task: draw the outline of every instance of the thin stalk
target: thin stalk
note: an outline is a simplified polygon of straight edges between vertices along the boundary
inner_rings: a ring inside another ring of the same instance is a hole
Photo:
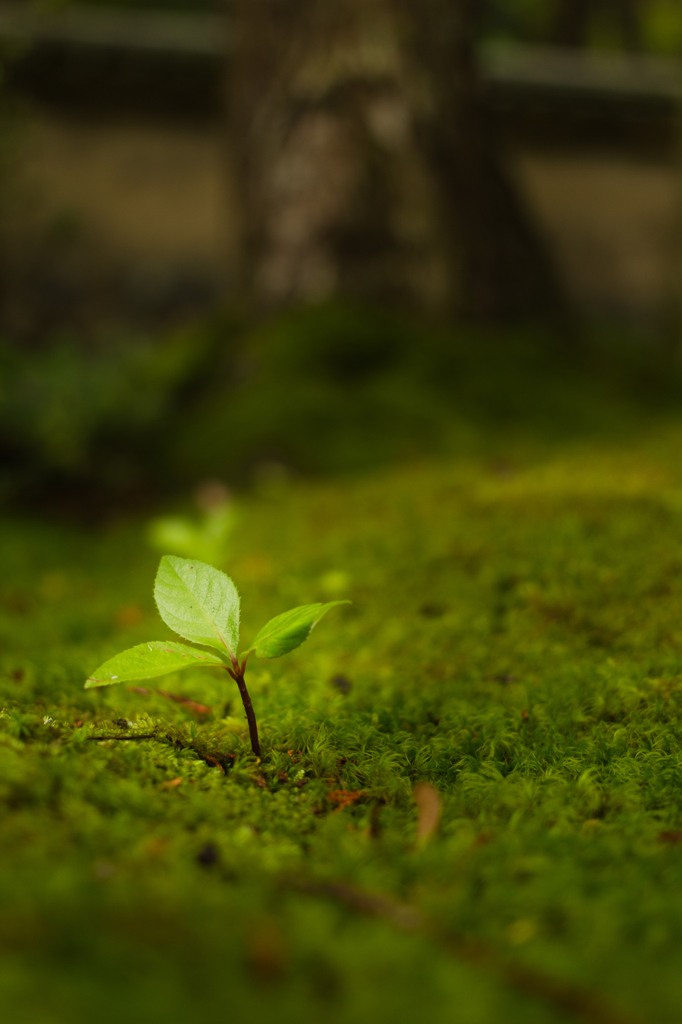
[[[241,667],[235,658],[233,661],[234,670],[227,667],[228,672],[238,685],[248,723],[251,743],[252,751],[256,757],[260,758],[261,756],[257,724],[255,714],[249,693],[245,683],[244,675],[245,661]]]

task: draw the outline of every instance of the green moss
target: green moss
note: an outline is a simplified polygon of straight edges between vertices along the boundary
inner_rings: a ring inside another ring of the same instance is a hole
[[[625,448],[585,443],[538,457],[516,446],[506,460],[416,464],[369,478],[293,486],[245,502],[228,569],[242,591],[245,638],[268,616],[299,603],[336,598],[339,585],[354,602],[289,659],[253,665],[249,679],[267,755],[259,767],[251,757],[236,688],[226,675],[206,669],[163,680],[163,687],[212,707],[202,721],[166,697],[120,689],[84,692],[82,682],[94,665],[127,645],[167,635],[150,600],[156,556],[144,546],[144,523],[90,535],[24,521],[5,521],[0,542],[0,807],[0,994],[11,1019],[18,1022],[245,1020],[407,1022],[418,1019],[479,1024],[562,1021],[562,1012],[502,982],[496,971],[461,962],[435,934],[405,933],[323,897],[295,891],[287,879],[343,880],[417,905],[446,930],[484,941],[503,955],[593,989],[655,1022],[677,1020],[682,999],[678,966],[682,927],[682,759],[682,512],[681,425],[672,421]],[[417,852],[412,787],[419,779],[433,782],[444,798],[440,835]],[[354,805],[336,811],[331,790],[366,790]],[[121,742],[92,737],[137,734],[155,739]],[[353,684],[348,693],[332,683],[340,674]]]

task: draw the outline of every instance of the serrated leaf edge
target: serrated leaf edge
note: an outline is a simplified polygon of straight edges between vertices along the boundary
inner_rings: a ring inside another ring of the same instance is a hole
[[[94,675],[87,678],[83,689],[89,689],[118,684],[118,677],[107,680],[99,680]],[[143,643],[119,652],[117,655],[113,655],[111,660],[150,643],[179,643],[176,641],[144,641]],[[179,646],[185,646],[190,650],[195,651],[201,661],[210,658],[210,653],[190,644],[183,644]],[[160,653],[178,654],[182,657],[188,657],[181,652],[170,650],[160,650]],[[220,660],[220,664],[225,664],[219,651],[213,656]],[[169,670],[169,674],[174,671],[181,671],[184,666],[177,669],[173,669]],[[216,662],[210,662],[211,666],[215,666]],[[108,662],[103,662],[99,669]],[[189,667],[196,667],[196,665],[186,666]]]
[[[156,582],[164,560],[176,559],[180,561],[197,563],[215,569],[215,567],[203,562],[199,559],[186,559],[173,555],[164,555],[161,559],[157,571],[154,584],[154,599],[157,610],[163,622],[178,635],[191,642],[206,647],[214,647],[211,643],[204,643],[190,638],[181,633],[166,620],[156,597]],[[207,623],[229,655],[232,654],[225,638],[212,620],[206,614],[203,608],[197,601],[197,606]],[[240,596],[235,583],[227,574],[223,573],[233,585],[239,600]],[[172,564],[171,567],[173,571],[184,586],[188,589],[186,584],[179,575]],[[223,572],[221,570],[214,571]]]
[[[321,609],[321,614],[312,622],[304,639],[301,644],[305,642],[309,637],[313,629],[330,610],[334,607],[342,605],[349,605],[353,602],[347,599],[330,602],[320,603]],[[256,650],[256,640],[259,636],[262,630],[271,622],[288,612],[284,612],[279,615],[275,616],[258,631],[251,646],[239,655],[240,662]],[[297,611],[295,607],[287,611]],[[261,660],[268,660],[261,657]],[[306,606],[297,606],[301,608]]]

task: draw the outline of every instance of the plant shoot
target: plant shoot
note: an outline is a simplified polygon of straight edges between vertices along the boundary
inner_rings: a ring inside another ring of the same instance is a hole
[[[292,651],[306,640],[314,627],[331,608],[350,601],[337,601],[300,606],[278,615],[263,626],[249,646],[239,653],[240,599],[233,581],[224,573],[207,564],[195,560],[166,555],[161,560],[155,583],[155,599],[161,618],[176,633],[196,646],[172,641],[151,641],[122,652],[100,666],[85,682],[86,689],[152,678],[190,667],[223,667],[237,683],[247,718],[252,750],[256,757],[261,756],[256,718],[245,680],[247,661],[252,652],[258,659],[274,659]]]

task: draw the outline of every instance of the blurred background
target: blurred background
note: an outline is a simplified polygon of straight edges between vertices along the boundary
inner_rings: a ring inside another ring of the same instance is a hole
[[[285,477],[354,471],[423,455],[499,451],[516,436],[548,441],[630,426],[679,408],[682,258],[681,186],[682,6],[678,0],[324,0],[103,0],[32,3],[0,2],[0,500],[7,506],[95,518],[174,499],[207,480],[267,488]]]

